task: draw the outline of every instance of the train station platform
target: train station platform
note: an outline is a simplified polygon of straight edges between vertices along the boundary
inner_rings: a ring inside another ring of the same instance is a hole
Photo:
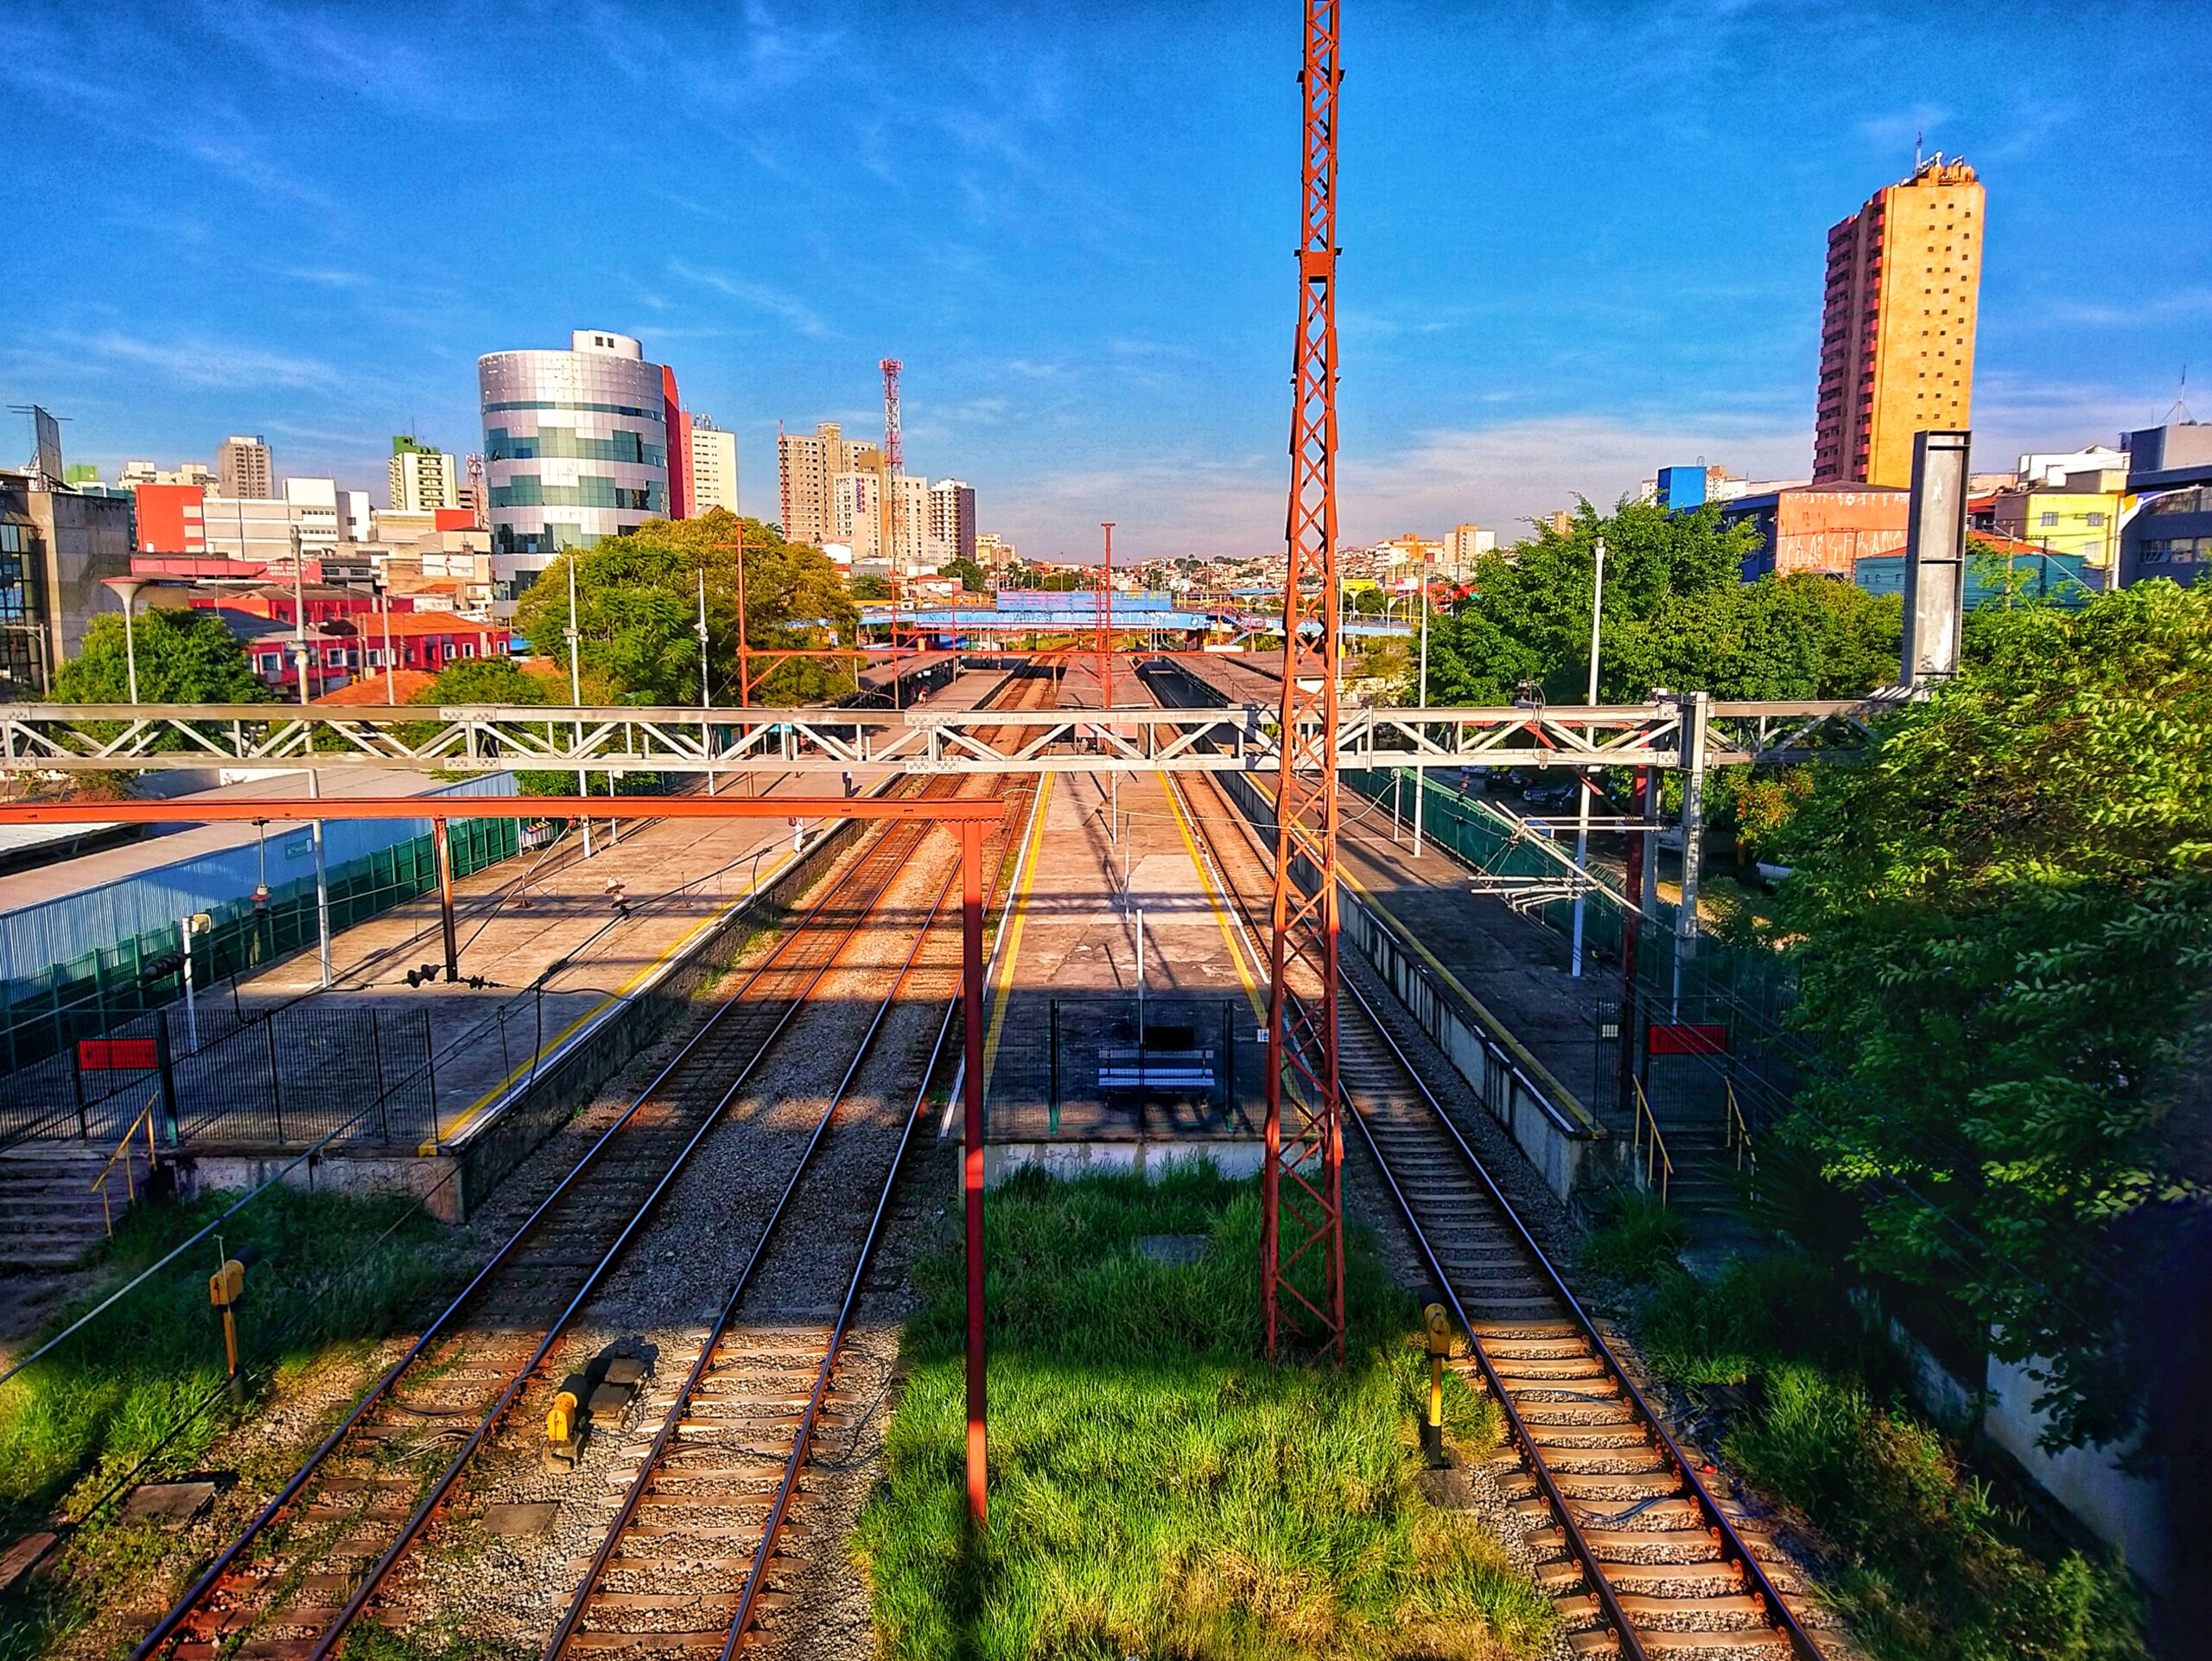
[[[1476,872],[1431,839],[1416,852],[1409,824],[1414,785],[1408,773],[1399,815],[1388,792],[1381,801],[1344,787],[1338,828],[1348,939],[1392,984],[1563,1199],[1580,1186],[1591,1150],[1613,1137],[1606,1122],[1613,1092],[1611,1051],[1600,1034],[1618,1004],[1618,966],[1586,962],[1584,977],[1572,977],[1568,941],[1493,894],[1477,891]],[[1202,699],[1232,705],[1279,703],[1281,678],[1240,657],[1181,656],[1156,661],[1147,675],[1168,703]],[[1268,815],[1272,780],[1236,778],[1231,792],[1249,814]]]
[[[992,963],[984,1043],[987,1181],[1034,1163],[1059,1173],[1157,1168],[1161,1162],[1202,1155],[1238,1175],[1258,1170],[1262,1155],[1256,1106],[1264,1088],[1264,1049],[1255,1040],[1264,1001],[1217,877],[1205,867],[1183,809],[1158,773],[1046,773],[1015,869]],[[1077,653],[1064,667],[1060,708],[1100,707],[1094,661]],[[1112,691],[1117,706],[1153,701],[1125,657],[1117,661]],[[1138,999],[1140,948],[1142,954],[1142,1032]]]

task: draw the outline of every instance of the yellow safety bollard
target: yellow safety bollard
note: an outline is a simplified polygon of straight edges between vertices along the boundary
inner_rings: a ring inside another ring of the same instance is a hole
[[[565,1444],[573,1441],[575,1435],[580,1403],[575,1392],[564,1389],[557,1393],[548,1414],[546,1424],[548,1440],[553,1442]]]
[[[1446,1465],[1443,1442],[1442,1383],[1444,1362],[1450,1353],[1452,1337],[1449,1314],[1441,1304],[1431,1302],[1424,1310],[1431,1372],[1427,1416],[1421,1429],[1421,1449],[1433,1468]]]
[[[230,1400],[234,1403],[244,1403],[244,1383],[239,1371],[235,1309],[243,1295],[246,1264],[239,1257],[226,1257],[219,1269],[210,1277],[209,1287],[212,1304],[220,1311],[226,1343]]]

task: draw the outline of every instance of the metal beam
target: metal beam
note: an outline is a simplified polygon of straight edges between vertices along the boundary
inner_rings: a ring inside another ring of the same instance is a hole
[[[181,799],[156,801],[0,802],[0,824],[96,823],[308,822],[347,819],[445,821],[456,818],[577,818],[607,815],[612,802],[624,818],[918,820],[950,824],[991,824],[1003,818],[1005,804],[988,798],[440,796],[402,798]]]
[[[1252,702],[1208,709],[1018,711],[857,711],[564,707],[308,708],[272,706],[0,704],[0,773],[35,774],[190,769],[276,773],[339,767],[471,774],[517,771],[836,774],[872,766],[913,773],[1077,771],[1279,772],[1281,710]],[[1681,767],[1679,705],[1669,702],[1562,709],[1368,707],[1344,713],[1330,751],[1338,767]],[[1871,723],[1908,697],[1897,691],[1859,700],[1713,701],[1705,766],[1804,760],[1862,741]],[[1309,754],[1324,725],[1317,700],[1292,716],[1293,749]]]

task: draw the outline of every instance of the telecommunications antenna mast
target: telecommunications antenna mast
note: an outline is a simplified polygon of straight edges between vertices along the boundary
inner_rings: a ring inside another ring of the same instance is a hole
[[[884,450],[887,468],[894,477],[903,472],[903,449],[900,422],[899,390],[899,382],[903,362],[894,357],[880,360],[879,366],[883,376],[886,428]]]

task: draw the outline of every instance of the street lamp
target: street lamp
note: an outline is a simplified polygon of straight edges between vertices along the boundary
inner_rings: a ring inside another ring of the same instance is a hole
[[[101,579],[103,585],[113,590],[122,601],[125,620],[127,679],[130,703],[135,705],[140,702],[135,659],[135,632],[132,614],[136,599],[145,588],[155,585],[155,579],[132,576]]]

